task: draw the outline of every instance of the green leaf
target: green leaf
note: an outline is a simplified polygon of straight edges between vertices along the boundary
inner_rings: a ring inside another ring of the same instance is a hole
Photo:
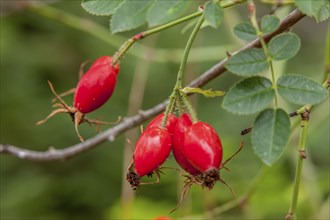
[[[233,113],[246,115],[255,113],[262,110],[266,108],[269,103],[273,100],[275,93],[270,80],[263,77],[255,76],[253,77],[247,78],[240,81],[232,87],[230,89],[225,96],[222,103],[222,107],[228,111]]]
[[[295,3],[300,11],[308,15],[309,16],[313,16],[317,21],[321,21],[329,17],[329,4],[330,4],[328,0],[295,0]],[[327,13],[328,10],[328,15],[324,14]]]
[[[211,1],[212,2],[207,3],[205,7],[204,12],[205,19],[209,24],[210,26],[214,28],[218,28],[220,25],[222,21],[224,13],[219,3]]]
[[[206,97],[215,97],[222,96],[226,93],[223,91],[212,91],[211,89],[205,90],[199,89],[201,88],[186,87],[181,90],[181,91],[187,94],[190,93],[198,93],[204,95]]]
[[[284,60],[289,59],[296,55],[298,52],[300,48],[300,39],[296,34],[292,33],[284,33],[279,35],[278,35],[272,39],[269,43],[268,48],[269,46],[269,52],[271,56],[274,60]]]
[[[289,75],[284,75],[280,77],[277,81],[277,86],[279,94],[288,101],[292,103],[301,105],[308,104],[316,104],[322,101],[327,98],[328,92],[324,87],[318,83],[312,80],[302,76],[298,75],[291,74]]]
[[[190,3],[188,2],[190,1],[179,0],[181,1],[175,0],[165,0],[167,1],[161,0],[156,0],[152,6],[150,7],[148,12],[147,19],[149,26],[155,26],[163,24],[171,21],[176,19],[182,15],[188,7]]]
[[[106,0],[96,0],[86,1],[86,0],[82,2],[81,5],[88,13],[99,16],[108,16],[113,14],[123,1],[124,0],[114,0],[110,1]]]
[[[273,15],[267,15],[263,17],[261,21],[261,28],[262,32],[266,34],[274,31],[278,28],[280,24],[280,19]]]
[[[252,48],[245,50],[236,54],[229,58],[225,66],[231,72],[238,75],[243,76],[249,76],[256,75],[261,72],[267,69],[268,67],[267,59],[262,49],[256,48]]]
[[[329,1],[323,5],[319,11],[317,15],[314,16],[317,22],[321,22],[327,20],[330,16],[330,3]]]
[[[240,39],[248,41],[251,41],[257,38],[256,34],[256,30],[254,28],[251,23],[245,22],[239,24],[234,27],[233,31],[235,35],[236,36]]]
[[[258,115],[254,123],[252,131],[252,135],[251,139],[254,151],[263,162],[269,166],[271,166],[280,156],[283,152],[289,139],[290,133],[290,120],[288,114],[284,110],[280,109],[266,109]]]
[[[144,24],[145,24],[146,20],[147,12],[149,7],[152,3],[153,1],[144,0],[134,1],[129,0],[121,4],[112,17],[111,22],[111,27],[112,33],[114,33],[126,31],[136,28]]]

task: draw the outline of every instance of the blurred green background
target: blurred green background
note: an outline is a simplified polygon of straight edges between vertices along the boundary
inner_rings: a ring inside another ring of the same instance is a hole
[[[76,86],[79,67],[83,61],[105,55],[112,55],[124,40],[148,27],[113,36],[108,29],[109,18],[91,16],[81,8],[79,1],[61,1],[50,5],[63,13],[77,15],[89,31],[94,32],[86,21],[90,20],[104,27],[105,37],[112,45],[90,34],[41,15],[43,8],[35,10],[17,9],[17,1],[2,2],[1,23],[1,133],[0,142],[35,150],[46,151],[50,146],[64,148],[79,142],[69,115],[64,114],[56,116],[37,128],[34,123],[50,114],[52,94],[46,80],[51,81],[59,93]],[[121,135],[116,141],[102,144],[92,150],[67,161],[57,162],[37,162],[21,160],[9,155],[0,155],[0,219],[134,219],[151,219],[157,216],[165,216],[178,202],[183,180],[175,170],[166,170],[159,185],[140,186],[133,199],[124,177],[129,161],[123,159],[125,139],[129,137],[134,144],[139,128],[130,132],[129,136]],[[121,63],[121,70],[114,95],[106,105],[88,116],[108,121],[115,121],[117,117],[136,114],[135,108],[147,109],[162,101],[169,96],[174,85],[181,55],[190,31],[179,33],[187,24],[183,24],[142,40],[140,43],[154,49],[155,53],[141,50],[137,45],[130,50],[136,55],[128,54]],[[329,219],[329,135],[330,131],[329,110],[329,98],[312,110],[308,139],[308,158],[305,162],[298,206],[298,218],[303,219]],[[262,167],[262,163],[252,151],[249,136],[240,137],[240,131],[252,125],[255,116],[234,116],[220,108],[221,98],[209,99],[195,95],[192,99],[200,119],[213,125],[220,135],[224,148],[225,158],[234,152],[243,139],[246,143],[245,148],[228,165],[232,172],[221,171],[222,178],[240,195],[246,190]],[[299,129],[295,128],[286,151],[274,166],[266,170],[250,200],[242,205],[216,216],[222,219],[283,219],[289,207],[295,168]],[[191,53],[186,75],[187,82],[199,75],[225,57],[225,50],[233,51],[245,44],[234,38],[231,29],[235,24],[247,20],[246,4],[226,10],[224,23],[220,29],[203,28],[198,35]],[[291,29],[301,37],[302,47],[297,56],[287,62],[276,62],[275,67],[278,75],[285,73],[295,73],[307,76],[321,83],[324,77],[325,43],[328,22],[318,23],[309,18],[305,18]],[[174,218],[195,217],[203,219],[202,214],[237,198],[223,184],[219,183],[210,191],[194,186],[179,209],[169,216]],[[239,77],[226,73],[204,87],[226,91]],[[136,85],[134,93],[141,93],[141,107],[137,103],[132,107],[129,102],[132,85]],[[95,129],[84,124],[79,127],[82,134],[86,139],[98,133]],[[279,104],[289,113],[300,107],[289,104],[282,100]],[[271,6],[257,5],[260,14],[270,12]],[[171,155],[165,166],[178,167]],[[282,17],[293,8],[284,8],[277,13]],[[128,145],[126,154],[131,158],[132,151]],[[72,95],[64,98],[71,105]],[[192,5],[190,12],[194,11],[196,5]],[[292,119],[293,124],[300,120]]]

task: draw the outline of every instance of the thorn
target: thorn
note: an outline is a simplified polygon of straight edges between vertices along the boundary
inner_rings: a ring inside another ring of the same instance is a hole
[[[291,220],[293,216],[293,214],[292,213],[288,213],[285,217],[285,220]]]
[[[136,34],[136,35],[132,37],[132,40],[136,41],[144,38],[144,37],[143,33],[140,33]]]
[[[48,151],[51,153],[53,153],[57,151],[55,147],[51,146],[48,148]]]
[[[142,116],[145,116],[145,111],[141,110],[138,110],[138,114]]]
[[[243,136],[251,132],[253,127],[248,127],[250,128],[247,128],[241,131],[241,135]]]
[[[297,111],[293,112],[292,112],[288,115],[291,117],[293,117],[298,115],[297,112]]]
[[[307,154],[306,154],[305,150],[299,150],[298,149],[300,158],[305,159],[307,158]]]
[[[248,7],[248,11],[250,15],[251,17],[253,13],[254,15],[255,11],[255,6],[253,2],[249,2]]]

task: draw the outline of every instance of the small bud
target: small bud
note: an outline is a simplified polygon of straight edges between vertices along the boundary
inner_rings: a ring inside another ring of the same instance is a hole
[[[299,155],[302,159],[306,159],[307,157],[305,150],[299,150]]]
[[[249,2],[248,6],[248,10],[251,17],[252,15],[253,14],[255,13],[255,6],[253,2]]]

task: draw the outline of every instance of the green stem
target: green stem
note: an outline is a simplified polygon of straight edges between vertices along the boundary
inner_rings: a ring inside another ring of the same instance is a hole
[[[112,61],[114,65],[115,64],[120,61],[120,60],[132,45],[137,41],[153,34],[157,33],[166,29],[182,23],[190,20],[197,17],[201,16],[203,13],[202,11],[198,11],[182,18],[176,20],[160,26],[140,33],[135,35],[124,43],[115,54]],[[220,7],[224,8],[227,8],[246,1],[247,0],[237,0],[232,2],[224,4]]]
[[[119,46],[128,39],[118,35],[111,35],[108,29],[91,20],[87,19],[71,14],[47,4],[40,3],[29,1],[26,6],[26,9],[30,12],[38,15],[58,22],[75,29],[91,35],[96,38],[115,48],[121,47]],[[149,61],[160,62],[174,62],[179,63],[181,60],[181,56],[183,49],[168,49],[152,48],[148,46],[136,42],[134,50],[128,50],[127,53],[136,57],[142,59]],[[233,47],[227,45],[226,47],[220,46],[207,47],[195,48],[196,52],[192,58],[191,56],[192,62],[199,62],[213,60],[218,60],[219,55],[217,51],[225,50],[229,50]],[[148,56],[141,56],[141,51],[150,51],[153,55],[152,57]],[[205,51],[208,53],[205,55]],[[203,56],[200,54],[204,54]]]
[[[182,23],[197,17],[201,16],[203,12],[202,11],[198,11],[198,12],[193,13],[189,15],[174,21],[149,30],[145,31],[140,33],[142,39],[143,38],[153,34],[161,31],[174,26]]]
[[[328,78],[330,73],[330,28],[328,28],[326,43],[325,56],[325,67],[324,76],[324,80]]]
[[[197,114],[190,101],[189,100],[188,96],[186,95],[188,94],[182,93],[181,92],[181,96],[183,101],[187,108],[190,115],[191,115],[192,121],[194,123],[198,122],[198,119]]]
[[[161,127],[164,127],[166,124],[168,116],[172,107],[175,103],[176,98],[179,102],[180,100],[180,89],[182,89],[182,81],[183,75],[187,61],[190,50],[193,42],[204,20],[204,15],[201,15],[201,16],[197,22],[194,29],[191,34],[186,45],[182,59],[180,65],[175,86],[171,95],[170,94],[169,103],[167,107],[166,106],[165,115],[162,121]],[[185,103],[188,103],[187,107],[192,117],[194,122],[197,122],[197,116],[190,103],[188,99],[189,98],[184,98],[184,95],[182,94],[183,99]]]
[[[180,65],[178,73],[177,78],[176,84],[174,89],[182,89],[182,83],[183,75],[186,65],[189,53],[193,42],[197,34],[200,29],[201,25],[202,25],[204,20],[204,16],[202,15],[199,19],[194,28],[194,29],[191,34],[186,45],[182,59]]]
[[[169,99],[169,103],[166,107],[165,111],[164,116],[162,119],[161,128],[164,128],[166,124],[168,117],[168,116],[171,112],[175,103],[176,98],[177,100],[177,95],[174,91],[170,96]]]
[[[296,219],[295,215],[297,206],[299,190],[302,171],[303,162],[306,158],[305,149],[306,147],[307,133],[309,122],[309,116],[312,109],[313,105],[309,104],[306,104],[295,112],[290,114],[293,116],[296,115],[300,114],[302,119],[301,122],[301,128],[299,140],[299,144],[298,151],[299,151],[294,183],[293,188],[292,198],[289,210],[287,215],[285,219],[287,220]],[[327,89],[329,89],[330,85],[330,75],[325,81],[322,86],[326,88]]]
[[[280,6],[278,5],[282,6],[293,5],[295,3],[294,0],[279,1],[269,0],[261,0],[259,1],[265,4],[268,4],[276,6]]]
[[[197,17],[201,16],[203,12],[199,11],[194,13],[177,20],[168,23],[152,29],[139,33],[135,35],[131,38],[126,41],[119,49],[113,57],[113,64],[117,63],[134,43],[139,40],[151,35],[157,33],[166,29],[174,26],[179,24],[190,20]]]
[[[177,95],[178,99],[176,99],[176,105],[178,109],[178,112],[180,116],[184,113],[184,109],[182,104],[183,104],[181,100],[182,100],[181,97],[180,93],[178,91],[178,97]]]
[[[299,147],[298,151],[299,151],[297,160],[297,164],[294,183],[293,187],[293,191],[291,203],[288,213],[285,219],[287,220],[296,219],[296,211],[298,199],[300,185],[302,170],[303,162],[306,157],[305,150],[306,146],[307,134],[309,118],[309,112],[306,112],[308,116],[302,116],[301,127],[299,142]]]
[[[256,14],[255,6],[253,0],[252,0],[249,2],[250,6],[250,10],[251,22],[256,31],[258,37],[262,46],[264,52],[267,58],[267,62],[270,68],[272,81],[273,87],[275,90],[275,95],[274,104],[275,110],[277,107],[277,97],[276,88],[275,73],[271,56],[270,55],[268,48],[265,41],[263,37],[264,33],[261,30],[259,26],[257,21]]]
[[[199,19],[194,28],[187,42],[179,69],[177,76],[177,80],[173,91],[179,91],[182,89],[183,73],[184,73],[187,62],[188,56],[194,40],[204,21],[204,15],[202,15]],[[194,123],[198,121],[197,114],[190,102],[187,95],[184,93],[180,93],[181,96],[191,116]]]
[[[329,89],[330,87],[330,74],[327,79],[323,84],[323,86],[324,88]]]

